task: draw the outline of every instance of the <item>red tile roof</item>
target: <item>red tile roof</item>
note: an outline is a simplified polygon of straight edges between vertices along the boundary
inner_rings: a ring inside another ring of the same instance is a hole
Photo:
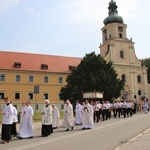
[[[16,52],[0,51],[0,69],[13,70],[18,70],[35,71],[52,72],[66,73],[70,73],[69,66],[77,66],[80,62],[82,59],[83,58],[69,57],[64,56],[48,55],[40,54],[26,53]],[[15,62],[20,62],[21,64],[21,68],[15,68],[14,65]],[[49,69],[45,70],[41,68],[41,64],[47,64]]]

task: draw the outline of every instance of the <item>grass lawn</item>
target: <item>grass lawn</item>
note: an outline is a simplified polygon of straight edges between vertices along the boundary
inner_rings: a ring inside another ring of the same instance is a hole
[[[33,119],[33,120],[40,121],[41,121],[42,117],[42,116],[41,112],[36,112],[36,115],[34,112]],[[63,119],[64,115],[64,112],[62,111],[60,111],[60,119]],[[2,115],[0,115],[0,124],[2,120]]]
[[[37,121],[41,121],[42,117],[42,116],[41,112],[36,112],[35,114],[34,112],[33,119]],[[62,111],[60,111],[60,119],[63,119],[64,115],[64,112]]]

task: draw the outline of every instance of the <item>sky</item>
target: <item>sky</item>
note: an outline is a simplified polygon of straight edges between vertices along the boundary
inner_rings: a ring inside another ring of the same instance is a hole
[[[108,5],[111,0],[0,0],[0,51],[9,51],[20,52],[33,53],[64,56],[79,57],[83,58],[87,54],[95,51],[96,54],[100,54],[99,46],[102,41],[102,37],[101,28],[104,26],[103,21],[108,15]],[[128,39],[132,38],[132,41],[135,42],[135,51],[137,58],[142,59],[150,57],[149,37],[150,33],[150,21],[149,17],[150,11],[150,0],[115,0],[117,4],[118,8],[118,15],[122,16],[125,24],[127,24],[127,37]]]

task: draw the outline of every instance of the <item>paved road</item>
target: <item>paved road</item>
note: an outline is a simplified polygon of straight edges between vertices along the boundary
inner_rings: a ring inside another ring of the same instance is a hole
[[[131,117],[125,119],[123,118],[116,119],[112,118],[112,119],[107,121],[96,123],[95,124],[95,128],[92,130],[81,130],[81,126],[75,126],[75,129],[72,131],[65,132],[63,127],[62,129],[62,127],[56,130],[54,130],[54,133],[48,137],[44,138],[40,136],[40,129],[41,125],[36,123],[35,126],[35,137],[32,139],[19,140],[15,138],[8,144],[4,145],[5,144],[1,144],[0,147],[1,149],[10,150],[43,150],[41,149],[48,150],[100,150],[113,150],[119,145],[123,143],[125,143],[130,139],[134,137],[138,134],[149,128],[150,128],[150,113],[148,114],[141,114],[139,113]]]

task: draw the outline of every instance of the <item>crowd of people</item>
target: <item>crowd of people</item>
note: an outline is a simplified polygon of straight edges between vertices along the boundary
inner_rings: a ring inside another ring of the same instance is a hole
[[[33,116],[34,112],[32,106],[31,106],[29,101],[23,102],[21,111],[19,113],[20,123],[19,128],[17,133],[17,130],[16,125],[18,121],[18,113],[16,108],[14,107],[12,102],[7,97],[5,98],[4,99],[5,104],[3,109],[4,110],[0,112],[1,115],[2,113],[2,122],[1,139],[4,141],[1,143],[5,144],[9,143],[9,141],[13,138],[11,137],[16,137],[19,139],[26,139],[33,138],[34,134],[33,121]],[[49,99],[44,101],[45,104],[42,110],[42,118],[41,135],[42,137],[46,137],[52,133],[53,133],[53,129],[55,129],[58,127],[60,116],[59,111],[55,104],[54,103],[51,107]]]
[[[108,101],[104,101],[101,103],[98,101],[93,101],[89,102],[89,100],[85,100],[82,104],[77,99],[74,112],[73,107],[69,100],[68,99],[65,103],[64,108],[64,113],[63,124],[65,128],[65,131],[74,130],[74,126],[76,125],[80,125],[83,130],[90,129],[94,128],[94,123],[98,123],[100,121],[104,121],[109,119],[113,116],[115,118],[125,117],[130,117],[138,111],[142,112],[142,111],[146,114],[148,113],[149,109],[149,104],[150,104],[148,100],[141,100],[137,102],[138,101],[122,100],[124,101],[115,100],[112,104]],[[16,137],[19,139],[33,138],[34,134],[33,121],[33,116],[34,112],[32,107],[31,106],[29,101],[23,102],[21,111],[19,112],[20,120],[19,118],[20,122],[19,128],[17,133],[16,125],[18,121],[18,114],[17,110],[13,105],[13,104],[7,97],[3,99],[5,103],[3,110],[0,114],[2,114],[2,122],[1,139],[3,140],[3,144],[7,144],[13,138],[11,137]],[[42,137],[46,137],[53,133],[53,130],[58,128],[59,126],[60,114],[58,109],[55,104],[51,105],[49,100],[45,100],[44,102],[45,104],[42,110],[42,118],[41,123],[42,121],[41,130],[41,135]],[[74,117],[74,113],[75,111],[75,116]]]
[[[102,101],[102,103],[99,102],[101,101],[91,101],[90,105],[92,106],[93,110],[93,116],[91,113],[91,115],[93,118],[94,124],[95,122],[104,121],[110,119],[111,119],[112,115],[115,118],[125,117],[124,118],[128,117],[132,117],[133,114],[136,114],[137,111],[144,112],[146,114],[148,113],[150,105],[150,103],[149,101],[145,99],[145,100],[136,101],[130,100],[121,100],[123,101],[116,100],[115,99],[113,103],[111,103],[108,101]],[[76,103],[76,109],[75,107],[76,115],[76,121],[75,119],[76,124],[81,124],[83,123],[85,111],[86,105],[84,102],[81,105],[78,100]]]

